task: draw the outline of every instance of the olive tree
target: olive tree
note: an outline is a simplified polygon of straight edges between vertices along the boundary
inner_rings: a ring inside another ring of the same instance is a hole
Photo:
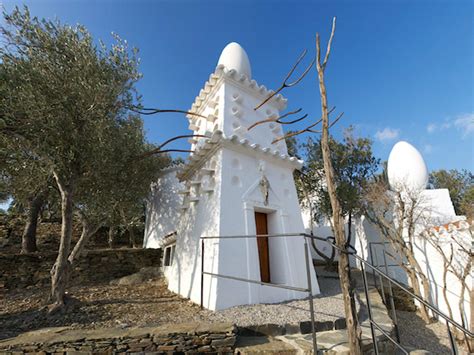
[[[54,188],[54,183],[49,172],[42,159],[29,150],[13,145],[10,150],[5,146],[6,142],[4,141],[3,149],[0,152],[0,160],[5,163],[0,166],[0,173],[3,183],[2,190],[4,194],[12,199],[16,205],[21,205],[24,212],[25,220],[25,224],[22,235],[21,253],[31,253],[37,251],[36,235],[38,220],[42,209],[48,198],[52,199],[57,197]]]
[[[17,8],[10,14],[4,13],[4,20],[0,28],[1,44],[0,51],[1,72],[0,91],[0,129],[2,146],[11,145],[24,148],[38,156],[53,177],[61,196],[61,213],[62,221],[60,245],[56,261],[51,271],[52,280],[51,299],[53,305],[52,310],[61,308],[64,304],[64,297],[68,271],[68,257],[71,246],[73,215],[76,194],[81,190],[82,184],[103,160],[110,142],[108,131],[128,118],[127,109],[136,101],[135,83],[140,77],[136,52],[128,50],[126,42],[115,36],[115,43],[109,48],[102,44],[95,44],[89,32],[81,25],[70,27],[57,21],[43,20],[31,16],[27,8],[21,10]]]
[[[379,160],[373,156],[371,140],[367,138],[355,137],[352,127],[345,129],[342,141],[338,141],[333,137],[329,137],[329,143],[331,158],[333,162],[334,174],[336,181],[336,192],[340,202],[343,216],[348,222],[347,243],[350,244],[352,236],[352,218],[362,213],[363,188],[373,176],[379,165]],[[301,147],[305,162],[302,173],[298,175],[300,192],[303,188],[307,191],[311,194],[302,200],[312,212],[311,218],[324,219],[330,222],[333,213],[324,173],[324,165],[321,147],[321,140],[309,138]]]
[[[124,217],[126,222],[140,218],[143,213],[140,209],[148,195],[151,182],[155,181],[161,169],[168,164],[169,160],[168,156],[151,156],[143,159],[142,155],[150,151],[152,146],[146,143],[142,120],[137,116],[130,116],[128,120],[119,123],[108,131],[108,146],[103,149],[103,159],[97,161],[97,165],[84,179],[78,189],[75,201],[76,211],[82,226],[82,233],[68,259],[71,267],[79,256],[90,238],[99,228],[116,223],[116,216],[128,213]]]

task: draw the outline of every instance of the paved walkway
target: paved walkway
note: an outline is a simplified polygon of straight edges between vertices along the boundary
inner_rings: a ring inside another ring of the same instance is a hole
[[[273,354],[313,354],[312,334],[293,334],[289,335],[278,336],[273,339],[264,337],[243,337],[237,342],[236,352],[243,355],[272,353]],[[318,349],[326,354],[350,354],[347,339],[347,334],[346,330],[332,330],[334,331],[317,332],[317,341]],[[373,318],[385,332],[392,333],[393,327],[393,323],[387,313],[387,310],[377,290],[372,288],[369,292],[369,297],[372,307],[372,314]],[[359,299],[361,307],[359,315],[361,323],[364,353],[370,354],[373,348],[371,333],[366,306],[367,302],[364,292],[359,292]],[[379,340],[379,349],[383,354],[387,341],[382,342],[383,336],[381,332],[377,330],[376,335]]]

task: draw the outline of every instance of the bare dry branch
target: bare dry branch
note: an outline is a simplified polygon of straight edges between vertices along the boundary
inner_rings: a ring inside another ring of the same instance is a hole
[[[190,153],[194,153],[194,151],[192,150],[175,149],[174,149],[168,149],[164,150],[161,150],[155,153],[158,154],[159,154],[171,152],[181,152]]]
[[[210,138],[209,136],[203,135],[179,135],[181,136],[176,136],[169,139],[160,145],[156,148],[145,153],[137,157],[137,159],[141,159],[157,154],[159,154],[171,152],[194,152],[191,150],[173,149],[169,149],[163,150],[162,148],[168,144],[172,142],[180,139],[189,138]]]
[[[319,119],[319,120],[307,127],[301,130],[293,132],[291,132],[285,135],[279,137],[272,141],[272,144],[276,143],[287,138],[288,138],[299,135],[306,132],[311,132],[312,130],[310,129],[321,123],[322,119]]]
[[[165,109],[144,108],[132,107],[128,107],[129,110],[133,112],[138,113],[142,115],[151,115],[163,113],[182,113],[187,115],[191,115],[203,118],[207,118],[208,117],[192,112],[183,110]]]
[[[209,136],[203,135],[180,135],[169,139],[157,147],[158,151],[159,150],[168,144],[172,142],[180,139],[189,138],[210,138]]]
[[[320,123],[322,122],[322,118],[317,121],[309,126],[301,130],[289,133],[280,137],[279,137],[272,141],[272,144],[276,143],[284,139],[296,136],[302,134],[306,132],[313,133],[322,133],[322,131],[321,130],[317,130],[311,129]],[[343,116],[344,112],[342,112],[329,126],[328,128],[330,128]],[[336,107],[332,107],[328,112],[328,115],[334,111]],[[285,124],[289,124],[297,122],[299,120],[296,120],[292,122],[288,122]]]
[[[328,43],[325,57],[324,61],[322,65],[322,69],[324,70],[326,66],[330,54],[332,41],[334,36],[336,25],[336,17],[333,17],[332,29],[330,37]]]
[[[290,83],[287,82],[298,66],[306,55],[307,51],[306,48],[300,56],[296,62],[286,76],[281,86],[274,92],[270,95],[263,101],[259,105],[254,108],[254,110],[257,110],[279,93],[285,88],[291,87],[297,85],[308,73],[315,62],[314,58],[311,62],[301,75],[294,81]]]
[[[282,121],[282,119],[294,114],[298,113],[302,110],[301,108],[298,109],[287,113],[281,116],[274,118],[270,118],[256,122],[246,129],[249,131],[255,127],[261,124],[266,123],[276,122],[282,124],[291,124],[304,120],[308,115],[306,114],[299,118],[291,121]]]

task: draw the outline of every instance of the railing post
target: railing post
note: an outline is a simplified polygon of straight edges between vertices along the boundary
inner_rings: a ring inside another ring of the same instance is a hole
[[[361,263],[362,274],[364,287],[364,290],[366,298],[367,307],[370,326],[372,339],[373,341],[373,345],[375,353],[377,355],[379,354],[377,340],[375,333],[372,316],[371,303],[369,298],[368,285],[366,273],[364,263]]]
[[[309,260],[307,239],[306,236],[303,236],[304,242],[304,251],[306,266],[307,281],[308,293],[310,312],[312,337],[313,347],[313,351],[314,355],[318,354],[317,353],[317,343],[315,327],[314,308],[312,289],[311,277]]]
[[[398,321],[395,307],[393,294],[392,283],[388,277],[389,289],[389,294],[390,304],[392,312],[392,317],[394,324],[395,336],[396,334],[397,341],[400,345],[400,337],[398,325]],[[385,249],[383,251],[383,255],[385,266],[386,275],[389,276],[389,273]]]
[[[373,249],[373,242],[369,242],[369,246],[370,260],[370,264],[372,265],[376,265],[374,264]],[[372,274],[375,287],[377,287],[377,285],[376,274],[374,270],[372,270]]]
[[[453,355],[457,355],[458,353],[455,342],[453,335],[450,328],[449,323],[450,322],[446,321],[447,332],[448,332],[451,347],[451,351]]]
[[[201,304],[200,302],[201,309],[203,309],[203,305],[204,289],[204,248],[204,239],[201,239],[201,291],[200,289],[201,295]]]

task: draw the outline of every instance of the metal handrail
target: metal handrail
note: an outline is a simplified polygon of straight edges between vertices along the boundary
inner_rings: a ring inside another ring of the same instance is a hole
[[[295,291],[304,292],[308,292],[309,289],[290,286],[279,284],[274,284],[266,282],[256,280],[241,278],[233,276],[218,274],[203,271],[203,274],[206,275],[212,276],[219,277],[232,280],[246,282],[267,286],[285,289]]]
[[[366,261],[359,256],[353,253],[349,253],[355,258],[371,268],[374,271],[381,276],[390,281],[406,292],[413,297],[418,301],[423,304],[429,308],[435,313],[450,323],[454,326],[468,335],[474,338],[474,333],[465,328],[461,325],[447,316],[435,306],[432,305],[421,298],[412,292],[405,286],[399,282],[384,273],[377,268]],[[343,249],[339,247],[334,243],[330,242],[324,238],[308,235],[310,234],[304,234],[308,238],[312,238],[328,242],[338,250],[343,251]]]
[[[378,274],[379,276],[388,280],[391,289],[391,284],[393,283],[412,297],[432,311],[434,313],[446,321],[448,336],[449,334],[450,343],[453,354],[457,354],[457,351],[454,339],[449,325],[451,325],[470,337],[474,337],[474,333],[473,333],[445,314],[435,306],[431,304],[412,292],[404,285],[389,276],[378,269],[378,267],[369,263],[354,252],[350,252],[336,245],[331,239],[314,236],[305,233],[306,238],[314,239],[327,242],[334,248],[335,248],[341,252],[349,254],[361,262],[361,267],[363,274],[364,288],[366,292],[367,301],[369,312],[369,322],[371,327],[374,349],[376,354],[379,354],[374,332],[374,326],[378,328],[389,340],[395,343],[394,339],[385,332],[383,332],[381,328],[371,317],[370,302],[368,299],[368,284],[365,273],[365,266],[371,268],[373,272]],[[407,350],[397,344],[398,347],[407,353]]]
[[[392,283],[429,309],[434,313],[445,320],[453,354],[457,354],[454,338],[451,332],[449,325],[453,326],[469,337],[474,337],[473,333],[445,314],[435,306],[429,303],[411,291],[403,284],[388,275],[388,268],[385,273],[378,269],[378,267],[373,265],[357,255],[355,251],[348,251],[347,246],[344,249],[336,245],[332,238],[324,238],[305,233],[288,233],[284,234],[248,235],[212,236],[201,237],[201,306],[203,306],[203,291],[204,275],[232,279],[238,281],[260,284],[267,286],[303,292],[308,292],[310,308],[314,355],[317,353],[316,333],[314,327],[314,309],[311,282],[311,277],[309,271],[309,263],[307,238],[322,241],[329,244],[340,252],[348,254],[352,256],[361,263],[361,269],[363,277],[364,288],[366,295],[370,326],[374,349],[376,354],[379,354],[376,336],[375,335],[375,327],[379,331],[395,345],[399,349],[407,355],[408,351],[400,343],[398,332],[398,324],[395,324],[396,340],[392,337],[378,324],[372,318],[368,289],[365,266],[369,267],[373,273],[388,281],[390,286],[390,300],[396,323],[396,316],[392,290]],[[210,239],[243,239],[266,238],[279,238],[282,237],[303,237],[304,241],[308,286],[306,289],[292,286],[268,283],[256,280],[247,279],[226,275],[215,274],[204,271],[204,241]]]
[[[201,308],[203,308],[204,290],[204,275],[206,275],[228,279],[256,284],[295,291],[306,292],[308,293],[308,299],[310,311],[313,350],[314,354],[317,354],[317,343],[315,326],[314,307],[309,261],[308,253],[310,252],[308,246],[307,239],[303,233],[288,233],[284,234],[276,234],[254,235],[242,235],[220,236],[205,236],[201,237],[201,304]],[[211,273],[204,271],[204,255],[205,251],[204,242],[209,239],[246,239],[269,238],[296,237],[303,237],[304,243],[304,250],[307,280],[307,289],[303,288],[279,284],[275,284],[254,280],[237,277],[234,276]]]

